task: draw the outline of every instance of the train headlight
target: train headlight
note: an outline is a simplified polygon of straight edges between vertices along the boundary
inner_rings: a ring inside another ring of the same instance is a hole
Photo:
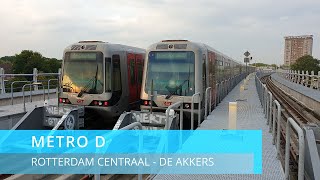
[[[187,110],[188,108],[189,110],[190,106],[189,104],[185,104],[184,106]]]
[[[90,105],[91,106],[109,106],[109,102],[107,101],[103,101],[93,100]]]
[[[149,103],[146,99],[146,101],[144,101],[144,105],[146,106],[150,104]]]
[[[71,104],[69,103],[71,103],[69,99],[67,98],[59,98],[59,103]]]

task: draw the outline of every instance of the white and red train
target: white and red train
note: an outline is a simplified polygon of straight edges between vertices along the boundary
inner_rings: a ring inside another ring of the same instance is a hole
[[[191,42],[187,40],[164,40],[150,46],[147,50],[142,83],[141,98],[142,102],[141,109],[150,109],[151,105],[154,111],[163,111],[170,105],[179,101],[183,101],[184,112],[189,113],[191,112],[191,105],[192,95],[199,92],[201,95],[201,100],[195,99],[195,108],[194,112],[196,117],[199,104],[200,104],[202,115],[204,112],[204,100],[206,88],[211,86],[212,95],[211,106],[215,105],[215,100],[216,84],[228,79],[247,72],[246,71],[244,64],[236,61],[207,45],[200,43]],[[153,91],[157,92],[155,99],[152,103],[148,98],[148,93],[150,93],[152,83],[153,81]],[[252,72],[254,70],[252,67],[248,67],[248,72]]]
[[[59,103],[64,104],[70,104],[84,106],[86,110],[91,110],[100,114],[106,119],[111,119],[118,116],[125,111],[132,109],[134,107],[139,107],[140,99],[140,93],[143,67],[145,56],[145,50],[140,48],[117,44],[113,44],[100,41],[81,41],[67,47],[64,52],[61,81],[62,91],[59,95]]]

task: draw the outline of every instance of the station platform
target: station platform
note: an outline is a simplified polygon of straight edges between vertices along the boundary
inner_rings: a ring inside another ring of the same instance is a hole
[[[251,76],[245,89],[240,87],[244,84],[244,81],[240,82],[209,115],[207,119],[203,122],[197,130],[206,129],[204,130],[228,129],[229,125],[228,119],[229,113],[229,102],[237,102],[237,118],[236,125],[237,129],[246,130],[254,129],[255,130],[262,130],[263,137],[262,144],[263,150],[262,154],[263,164],[263,171],[261,175],[213,175],[209,174],[205,175],[166,175],[162,174],[156,175],[154,179],[158,180],[169,179],[176,179],[193,180],[197,179],[202,180],[206,179],[223,180],[235,179],[240,180],[277,180],[284,179],[284,171],[279,160],[276,158],[276,147],[272,143],[272,135],[269,131],[269,128],[266,124],[267,121],[263,112],[263,110],[259,100],[257,91],[256,89],[254,76]]]
[[[10,105],[0,106],[0,117],[16,114],[23,113],[24,111],[24,107],[23,103],[19,103],[19,104]],[[44,106],[44,102],[42,99],[41,101],[26,102],[26,111],[28,111],[35,107],[35,106],[39,107]],[[58,103],[57,97],[53,99],[49,99],[48,101],[48,105],[57,105]],[[29,101],[29,97],[27,97],[28,101]]]

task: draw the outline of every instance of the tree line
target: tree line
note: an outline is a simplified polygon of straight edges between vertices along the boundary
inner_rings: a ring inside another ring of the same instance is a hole
[[[62,61],[55,58],[49,58],[42,56],[39,52],[35,52],[31,50],[23,50],[22,52],[13,56],[5,56],[0,58],[0,67],[4,68],[5,72],[5,73],[24,74],[32,74],[33,72],[33,68],[37,68],[39,72],[50,73],[57,73],[59,68],[61,67],[61,63]]]
[[[307,70],[310,74],[311,71],[314,71],[315,74],[318,74],[318,71],[320,71],[320,61],[312,56],[308,55],[306,55],[297,59],[297,61],[293,64],[290,66],[291,70],[304,71],[306,72]]]
[[[54,58],[49,58],[45,57],[38,52],[30,50],[23,50],[22,52],[13,56],[5,56],[0,58],[0,67],[4,69],[5,74],[33,74],[33,68],[37,68],[39,73],[57,73],[59,68],[61,67],[62,60]],[[22,77],[21,75],[16,77],[6,77],[6,81],[5,85],[7,90],[10,89],[10,86],[13,81],[32,81],[32,77],[28,76]],[[49,79],[56,79],[56,76],[49,76],[43,77],[39,76],[38,81],[42,82],[46,86]],[[22,85],[18,83],[14,85],[14,91],[20,91]],[[51,84],[54,86],[58,83],[54,80]]]
[[[320,60],[317,59],[310,55],[306,55],[297,59],[296,62],[289,67],[284,65],[280,66],[280,68],[287,69],[289,69],[299,71],[301,72],[302,71],[306,72],[307,70],[309,73],[313,70],[316,76],[320,70]],[[271,65],[263,63],[252,63],[254,64],[249,64],[256,67],[269,67],[271,66],[277,68],[277,65],[275,64],[271,64]]]

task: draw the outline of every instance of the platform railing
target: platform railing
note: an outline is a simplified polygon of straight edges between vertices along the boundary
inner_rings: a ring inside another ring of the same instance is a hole
[[[269,97],[268,95],[267,114],[267,125],[269,125],[269,132],[271,132],[271,128],[272,116],[272,111],[273,99],[272,94],[269,90],[268,93]]]
[[[227,79],[215,84],[214,102],[214,106],[215,108],[230,91],[241,81],[245,74],[241,74],[228,79]],[[196,96],[198,96],[199,100],[198,107],[198,127],[200,126],[201,120],[201,96],[200,92],[199,92],[192,95],[191,110],[191,129],[194,129],[194,113],[195,109],[194,108],[194,104]],[[212,109],[211,107],[212,103],[212,87],[208,87],[205,91],[205,108],[204,117],[205,119],[208,115],[208,109],[210,113]],[[169,114],[170,109],[174,109],[175,108],[180,107],[180,111],[184,111],[182,105],[178,102],[174,104],[173,104],[166,109],[166,117],[167,121],[166,122],[166,127],[170,126],[167,123],[169,123]],[[183,119],[180,123],[180,129],[182,129],[183,125]],[[209,108],[208,106],[209,103]]]
[[[205,119],[208,115],[208,103],[209,105],[209,114],[211,111],[211,105],[212,93],[211,89],[213,88],[209,87],[208,87],[205,92]],[[208,98],[209,95],[209,99]],[[209,104],[208,102],[209,101]]]
[[[21,88],[21,91],[23,87],[25,84],[36,83],[32,81],[13,81],[12,83],[11,81],[10,87],[11,105],[15,104],[14,103],[14,89]],[[59,79],[48,79],[50,80],[40,82],[39,80],[38,83],[48,82],[47,83],[47,93],[48,97],[47,97],[49,101],[50,95],[50,81],[52,81],[56,80],[56,81]],[[26,83],[22,85],[22,86],[14,88],[14,85],[18,83]],[[31,98],[31,94],[35,89],[31,88],[33,87],[31,85],[29,90],[30,92],[30,96]],[[34,87],[37,86],[39,85],[34,85]],[[44,86],[45,86],[45,84],[41,84]],[[56,88],[59,86],[58,84]],[[58,91],[57,89],[56,91]]]
[[[184,129],[183,128],[183,102],[181,101],[179,101],[171,105],[167,108],[165,112],[166,116],[166,121],[165,130],[169,130],[170,128],[170,126],[172,122],[170,124],[170,117],[169,119],[170,114],[170,110],[175,108],[180,107],[180,117],[179,115],[180,121],[180,130]]]
[[[11,105],[13,105],[13,98],[14,100],[13,95],[13,85],[16,83],[31,83],[31,81],[13,81],[10,86],[11,90]],[[31,100],[31,94],[32,88],[30,85],[30,102]]]
[[[304,180],[304,166],[305,150],[304,133],[302,129],[300,127],[293,119],[289,117],[287,120],[286,127],[286,135],[285,162],[285,178],[288,179],[289,179],[289,169],[290,151],[290,128],[291,126],[295,129],[298,134],[299,144],[299,152],[298,171],[298,180]]]
[[[281,107],[280,103],[276,100],[274,100],[274,106],[275,104],[273,111],[274,115],[273,113],[273,128],[272,132],[273,138],[273,144],[275,144],[275,136],[276,136],[276,142],[277,144],[276,143],[277,153],[277,158],[280,159],[280,136],[281,122],[280,124],[281,116]],[[277,131],[276,135],[275,134],[275,121],[277,124]],[[276,109],[277,111],[277,116],[276,113]]]
[[[269,132],[272,133],[272,144],[276,144],[277,152],[277,157],[280,161],[280,143],[281,125],[280,120],[281,122],[281,111],[282,109],[280,103],[276,100],[272,100],[272,93],[268,91],[266,87],[260,80],[256,74],[256,85],[259,96],[261,103],[264,108],[264,112],[268,121],[270,121],[269,126]],[[299,147],[298,176],[298,180],[304,180],[304,168],[305,150],[304,133],[300,126],[289,116],[286,123],[286,134],[285,157],[285,178],[289,180],[289,171],[290,149],[290,142],[291,126],[298,134]],[[277,123],[277,133],[275,133],[275,123]],[[271,128],[271,122],[272,124],[272,131]]]
[[[132,123],[120,129],[121,130],[130,130],[136,128],[134,127],[138,127],[140,131],[141,129],[142,131],[142,124],[139,122],[135,122],[133,123]]]
[[[214,106],[215,107],[225,98],[227,94],[231,92],[231,91],[245,76],[245,74],[240,74],[228,79],[223,80],[218,83],[215,84],[215,92],[214,96],[215,101]]]
[[[201,96],[200,92],[198,92],[192,95],[191,110],[191,130],[195,129],[194,128],[194,104],[195,98],[196,96],[200,97],[197,99],[199,99],[198,108],[198,126],[200,126],[200,120],[201,122],[200,116],[201,118],[200,114],[201,116]]]
[[[57,76],[60,81],[61,71],[61,67],[58,71],[58,73],[38,73],[38,72],[37,68],[33,68],[33,73],[31,74],[5,74],[5,72],[3,68],[0,68],[0,94],[4,94],[6,93],[5,82],[6,82],[5,78],[12,77],[32,77],[32,81],[36,83],[38,82],[38,77],[43,76]],[[35,87],[35,90],[37,90],[37,84]]]
[[[36,86],[41,85],[43,89],[43,99],[45,102],[45,89],[42,83],[32,83],[30,84],[26,84],[22,87],[23,97],[23,109],[25,113],[26,111],[26,107],[25,102],[26,104],[25,99],[25,87],[27,86],[31,86],[29,87],[34,86]],[[32,91],[30,91],[30,102],[32,102]]]
[[[140,131],[141,129],[142,131],[142,124],[139,122],[135,122],[133,123],[132,123],[120,129],[121,130],[131,130],[135,128],[136,127],[138,127]],[[142,174],[138,174],[138,180],[142,180]],[[140,143],[138,144],[143,144],[140,139]],[[141,149],[141,145],[139,146]],[[141,139],[141,137],[139,138]]]
[[[215,88],[216,86],[215,91],[215,108],[217,107],[218,101],[217,103],[218,99],[219,91],[218,89],[219,83],[216,83]]]
[[[309,71],[305,71],[287,70],[282,70],[277,72],[280,76],[294,83],[298,84],[314,89],[320,90],[320,71],[318,71],[318,76],[317,74],[316,76],[314,71],[311,71],[309,74]]]
[[[49,79],[47,85],[48,86],[47,91],[48,95],[47,98],[49,101],[50,89],[50,82],[52,81],[56,81],[60,82],[58,80],[60,79]],[[59,85],[58,84],[58,86],[59,86]],[[57,91],[58,91],[58,90],[57,89]]]
[[[134,122],[118,130],[131,130],[137,127],[140,129],[138,130],[142,130],[142,124],[139,122]],[[96,180],[100,180],[101,178],[101,174],[94,174],[94,175],[93,179]],[[139,148],[142,148],[143,143],[141,142],[143,141],[141,135],[139,138]],[[138,180],[142,180],[142,174],[137,174],[138,176]]]
[[[267,104],[268,100],[267,102],[268,99],[267,94],[268,96],[268,91],[266,85],[263,85],[263,105],[264,109],[265,117],[267,117]]]

